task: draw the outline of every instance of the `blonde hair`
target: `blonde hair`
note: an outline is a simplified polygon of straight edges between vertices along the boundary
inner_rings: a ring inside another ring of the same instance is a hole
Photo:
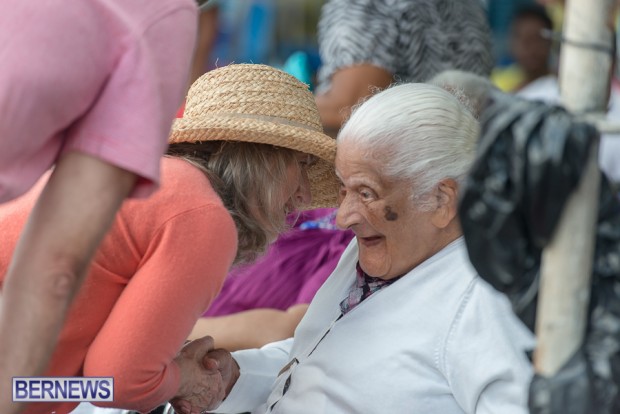
[[[287,178],[287,168],[292,165],[297,165],[301,169],[295,157],[296,151],[264,144],[233,141],[206,141],[191,143],[176,143],[170,144],[167,155],[184,159],[203,171],[233,218],[238,232],[238,251],[234,263],[238,264],[252,262],[266,250],[270,242],[287,228],[285,207],[286,200],[281,200],[281,189]]]

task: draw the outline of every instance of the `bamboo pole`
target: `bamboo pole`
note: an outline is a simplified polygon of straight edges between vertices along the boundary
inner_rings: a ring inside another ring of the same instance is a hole
[[[598,145],[595,145],[578,188],[570,197],[565,207],[552,241],[543,253],[540,290],[536,325],[537,347],[534,357],[535,371],[546,378],[556,374],[580,346],[584,336],[589,298],[600,176],[597,165]],[[608,96],[611,55],[601,49],[611,49],[611,33],[609,23],[614,0],[568,0],[566,6],[562,49],[560,59],[560,88],[563,104],[573,113],[605,112]],[[587,46],[599,44],[599,48]]]

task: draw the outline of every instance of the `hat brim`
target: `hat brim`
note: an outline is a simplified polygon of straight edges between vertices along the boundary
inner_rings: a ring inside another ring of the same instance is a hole
[[[336,151],[336,143],[334,139],[320,132],[308,128],[251,118],[241,118],[212,115],[199,118],[201,119],[179,118],[174,121],[169,141],[170,143],[216,141],[236,141],[266,144],[282,147],[316,156],[319,160],[308,168],[308,176],[311,188],[312,202],[308,208],[337,207],[337,201],[338,181],[334,171],[334,162]]]

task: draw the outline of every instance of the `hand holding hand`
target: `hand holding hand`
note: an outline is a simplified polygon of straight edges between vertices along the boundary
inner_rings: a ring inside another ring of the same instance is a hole
[[[204,359],[209,351],[213,350],[214,343],[212,338],[208,336],[190,342],[184,346],[175,359],[181,370],[181,383],[176,396],[171,402],[177,413],[186,414],[198,414],[203,411],[216,408],[227,395],[229,380],[225,383],[216,363],[204,364]]]
[[[206,369],[210,370],[216,368],[220,373],[225,389],[225,396],[227,397],[238,379],[240,374],[239,366],[232,356],[232,354],[226,350],[222,349],[215,349],[207,353],[203,359],[203,363]]]

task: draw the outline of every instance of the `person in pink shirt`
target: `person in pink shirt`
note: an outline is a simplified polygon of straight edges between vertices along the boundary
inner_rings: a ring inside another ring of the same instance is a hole
[[[281,71],[262,65],[230,65],[205,74],[190,89],[184,118],[175,120],[166,157],[161,160],[162,174],[161,189],[147,200],[128,200],[123,205],[95,254],[88,276],[70,308],[49,366],[44,373],[48,376],[114,377],[114,401],[95,404],[146,412],[169,400],[182,401],[190,414],[218,405],[225,394],[223,378],[216,368],[203,366],[203,356],[214,347],[211,337],[201,338],[182,347],[195,323],[219,292],[231,265],[251,262],[287,228],[286,215],[302,206],[323,207],[336,205],[336,180],[333,171],[335,141],[323,133],[315,101],[307,86]],[[0,231],[3,235],[4,249],[0,249],[0,289],[20,233],[48,179],[48,174],[26,195],[0,207]],[[30,403],[25,413],[69,413],[77,403]]]
[[[21,197],[53,165],[53,171],[31,212],[6,274],[0,308],[0,413],[16,413],[20,406],[11,403],[11,377],[37,375],[45,370],[70,304],[85,276],[92,256],[125,197],[146,197],[158,188],[160,159],[165,150],[170,126],[185,89],[196,33],[197,6],[194,0],[88,0],[73,2],[61,0],[24,1],[5,0],[0,15],[0,164],[0,204]],[[3,232],[3,254],[10,250]]]

